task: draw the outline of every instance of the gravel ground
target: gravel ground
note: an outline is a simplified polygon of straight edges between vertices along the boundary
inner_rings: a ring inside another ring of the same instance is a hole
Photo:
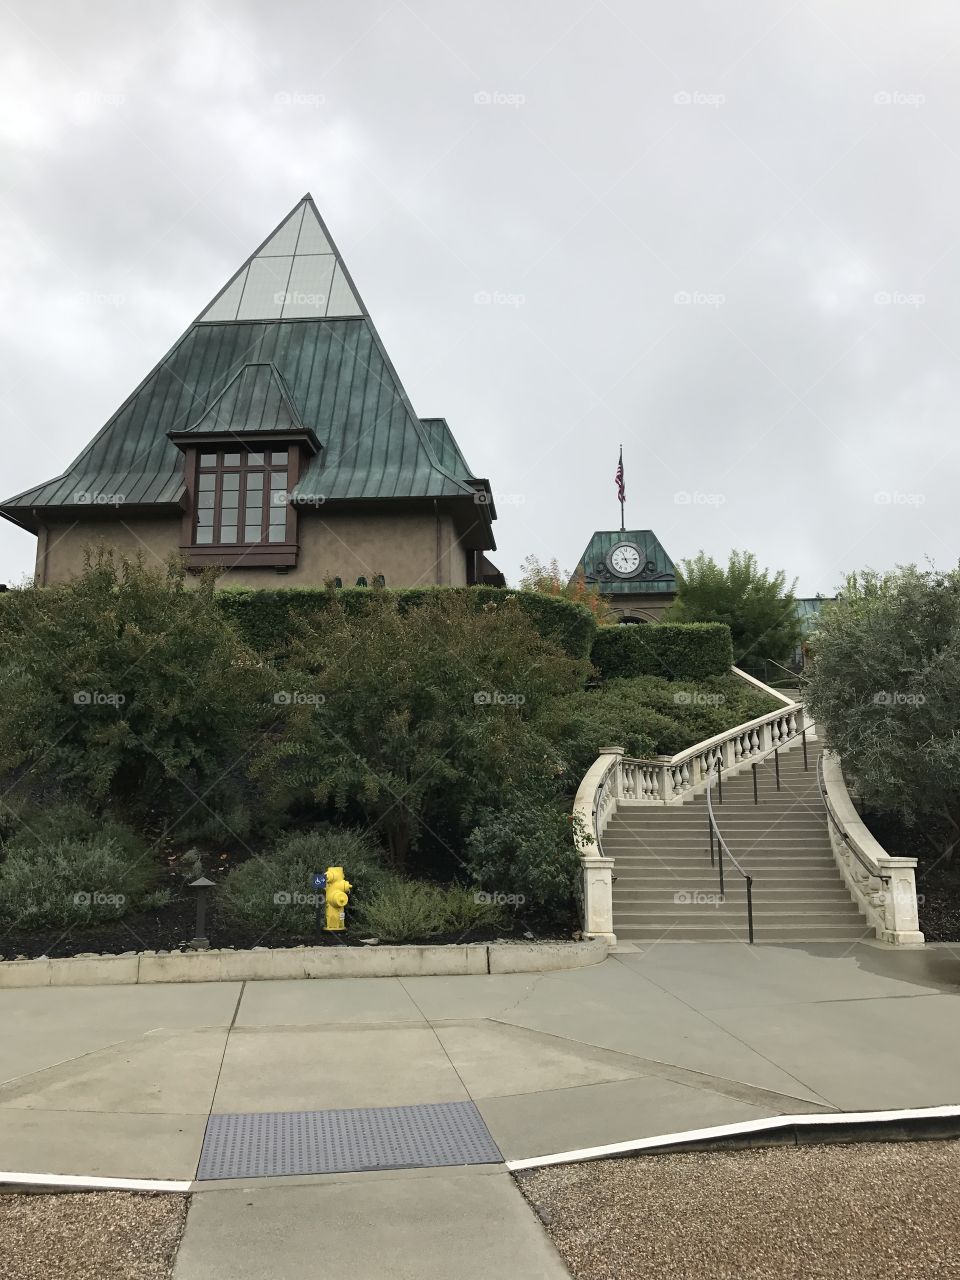
[[[117,1192],[46,1194],[0,1194],[0,1280],[169,1280],[187,1209],[186,1197],[172,1194],[157,1195]]]
[[[539,1170],[517,1176],[522,1191],[542,1219],[575,1280],[862,1280],[887,1275],[902,1280],[939,1280],[960,1275],[960,1141],[928,1141],[829,1146],[775,1147],[733,1152],[684,1153],[602,1161]]]

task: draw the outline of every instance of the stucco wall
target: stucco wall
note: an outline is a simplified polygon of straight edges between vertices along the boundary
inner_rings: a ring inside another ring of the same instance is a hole
[[[440,545],[438,573],[438,521],[431,512],[350,514],[301,512],[299,523],[300,552],[297,566],[282,574],[271,568],[226,570],[220,579],[220,584],[265,587],[322,585],[325,579],[339,576],[346,587],[362,576],[370,580],[382,573],[389,587],[433,584],[466,585],[466,553],[456,540],[451,516],[440,515]],[[180,547],[180,517],[165,518],[120,518],[116,520],[86,520],[49,526],[38,538],[37,581],[47,584],[65,580],[83,570],[83,548],[103,543],[131,556],[141,551],[148,562],[164,561]]]

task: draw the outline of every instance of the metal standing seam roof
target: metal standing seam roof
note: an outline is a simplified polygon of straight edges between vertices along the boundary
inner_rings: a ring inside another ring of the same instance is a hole
[[[227,413],[234,430],[252,414],[279,422],[285,412],[314,432],[322,448],[301,478],[293,498],[368,499],[474,497],[465,461],[443,419],[420,422],[337,252],[333,251],[351,295],[346,305],[364,312],[343,317],[230,320],[208,320],[203,317],[220,312],[220,300],[259,257],[261,246],[63,474],[0,503],[0,514],[31,525],[33,507],[75,507],[116,495],[125,504],[178,504],[184,492],[183,458],[167,433],[188,431]],[[328,247],[327,257],[333,244],[308,194],[264,244],[269,248],[300,211],[300,237],[309,211],[316,224],[308,248]]]
[[[582,570],[589,584],[595,585],[601,594],[624,595],[676,593],[677,587],[675,566],[652,530],[595,531],[574,573]],[[652,565],[649,578],[596,580],[597,566],[603,563],[612,548],[622,542],[632,543],[639,548],[644,561]]]
[[[216,400],[187,431],[200,435],[209,433],[224,434],[253,430],[269,433],[303,432],[305,428],[287,387],[278,369],[271,363],[251,363],[245,365]]]

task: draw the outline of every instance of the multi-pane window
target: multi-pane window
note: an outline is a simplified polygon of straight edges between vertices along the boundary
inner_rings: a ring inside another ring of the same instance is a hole
[[[196,545],[248,545],[282,543],[287,541],[287,524],[288,450],[257,451],[241,448],[236,450],[201,451],[198,460],[194,540]]]

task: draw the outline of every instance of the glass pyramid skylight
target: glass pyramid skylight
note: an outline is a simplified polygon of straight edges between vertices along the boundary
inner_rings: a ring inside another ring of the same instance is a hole
[[[220,322],[238,320],[275,320],[295,318],[343,318],[364,315],[365,310],[344,269],[338,252],[327,234],[309,193],[243,266],[199,318],[199,322]]]

